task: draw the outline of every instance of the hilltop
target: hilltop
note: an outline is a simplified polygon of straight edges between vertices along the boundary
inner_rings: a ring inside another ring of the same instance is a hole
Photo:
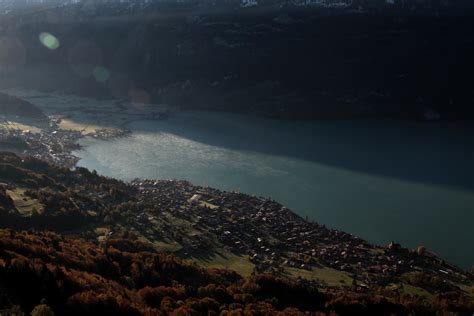
[[[48,164],[36,159],[2,152],[0,159],[1,206],[2,244],[0,255],[0,268],[6,277],[4,301],[30,309],[43,298],[56,310],[71,314],[85,312],[114,311],[118,314],[158,314],[153,308],[201,311],[208,309],[216,311],[242,309],[269,310],[271,314],[291,307],[306,311],[336,312],[346,315],[358,311],[406,314],[410,312],[433,313],[437,311],[467,313],[473,309],[473,275],[446,262],[422,247],[410,251],[393,242],[385,247],[373,245],[355,236],[304,220],[280,204],[264,198],[196,186],[184,181],[135,180],[129,183],[103,177],[79,167],[73,171]],[[17,278],[26,275],[39,286],[48,280],[48,287],[36,292],[35,287],[23,288]],[[20,232],[33,229],[38,232]],[[56,233],[43,233],[44,229]]]

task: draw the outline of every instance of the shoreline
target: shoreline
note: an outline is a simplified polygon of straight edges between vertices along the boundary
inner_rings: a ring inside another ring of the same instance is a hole
[[[134,122],[143,120],[148,121],[154,121],[147,117],[142,117],[143,113],[135,113],[139,117],[123,122],[119,121],[120,116],[115,118],[109,118],[109,122],[115,119],[122,124],[122,128],[105,128],[102,130],[103,134],[96,132],[101,130],[96,130],[95,137],[90,135],[89,127],[94,125],[88,125],[82,130],[64,130],[61,128],[62,118],[56,117],[50,118],[54,124],[42,130],[40,134],[31,133],[23,133],[26,131],[21,131],[16,135],[12,136],[22,137],[31,145],[35,146],[35,150],[22,153],[28,155],[48,161],[54,164],[69,168],[75,168],[81,158],[73,154],[73,152],[82,148],[78,141],[86,137],[94,138],[103,141],[120,137],[126,137],[130,135],[131,131],[124,130],[126,126]],[[85,115],[76,108],[74,113],[78,116]],[[109,111],[104,111],[108,114],[113,113]],[[99,113],[97,111],[92,113]],[[80,127],[84,127],[82,124]]]
[[[126,126],[134,121],[147,120],[159,120],[166,119],[170,113],[168,106],[148,104],[126,103],[116,100],[99,100],[63,94],[42,94],[34,90],[18,89],[2,89],[0,92],[16,96],[20,99],[34,103],[38,108],[44,112],[45,117],[39,118],[23,118],[18,116],[6,115],[0,117],[0,138],[19,138],[28,148],[19,153],[39,158],[64,167],[75,168],[80,158],[71,154],[82,147],[77,143],[81,138],[89,137],[105,141],[127,136],[132,133]],[[134,116],[131,120],[130,116]]]

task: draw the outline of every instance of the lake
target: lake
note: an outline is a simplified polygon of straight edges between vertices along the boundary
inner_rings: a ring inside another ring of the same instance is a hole
[[[133,132],[131,137],[106,141],[84,139],[81,143],[87,147],[75,154],[82,158],[78,165],[97,170],[101,174],[127,180],[135,178],[186,179],[195,184],[248,193],[272,198],[285,205],[303,217],[357,235],[374,243],[385,244],[393,240],[408,248],[422,245],[446,259],[468,269],[474,263],[474,166],[474,129],[471,123],[434,122],[412,122],[369,120],[321,121],[285,121],[223,113],[201,112],[178,112],[168,120],[134,122],[128,126]]]

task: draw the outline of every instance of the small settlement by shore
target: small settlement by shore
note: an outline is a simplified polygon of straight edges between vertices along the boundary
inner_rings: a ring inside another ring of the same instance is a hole
[[[49,126],[37,132],[28,130],[4,128],[0,128],[0,148],[5,147],[21,154],[34,157],[62,167],[71,168],[75,167],[80,158],[73,155],[73,151],[81,149],[78,140],[86,136],[104,140],[128,135],[130,132],[125,129],[102,129],[86,135],[80,131],[60,129],[58,125],[59,120],[51,120]]]
[[[78,140],[85,137],[90,137],[95,139],[106,140],[129,136],[132,132],[124,126],[129,123],[138,120],[159,120],[167,118],[170,113],[168,107],[164,105],[142,104],[110,100],[95,100],[73,96],[61,95],[43,95],[36,93],[21,90],[17,92],[25,98],[35,103],[37,107],[46,114],[35,119],[31,117],[21,117],[17,115],[0,115],[0,150],[11,150],[17,153],[35,157],[63,167],[73,168],[80,159],[73,155],[73,151],[81,149]]]
[[[305,220],[277,202],[269,199],[233,192],[226,192],[211,188],[195,186],[186,181],[168,180],[136,180],[132,181],[132,185],[138,189],[140,208],[144,210],[136,217],[138,228],[157,224],[160,226],[162,237],[168,231],[176,242],[183,247],[176,252],[183,257],[198,258],[210,249],[224,248],[229,252],[237,256],[246,256],[255,266],[255,272],[267,272],[285,275],[290,271],[295,272],[294,276],[302,275],[311,277],[311,271],[323,268],[330,268],[344,273],[357,282],[359,287],[368,288],[388,283],[395,278],[407,273],[418,271],[429,271],[451,285],[468,281],[464,271],[444,261],[422,248],[408,250],[393,242],[384,247],[375,246],[353,235]],[[166,218],[171,222],[181,223],[181,230],[166,224],[164,220],[158,224],[158,218]],[[301,274],[297,272],[308,271]]]

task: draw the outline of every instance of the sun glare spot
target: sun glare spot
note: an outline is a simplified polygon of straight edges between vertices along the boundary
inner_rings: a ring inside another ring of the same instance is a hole
[[[49,49],[54,50],[58,48],[59,48],[60,44],[59,40],[53,35],[47,32],[44,32],[39,35],[39,39],[42,44]]]

